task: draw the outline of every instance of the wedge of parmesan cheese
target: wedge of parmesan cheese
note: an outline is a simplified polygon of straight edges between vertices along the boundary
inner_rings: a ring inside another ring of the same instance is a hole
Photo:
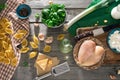
[[[47,65],[48,63],[48,59],[42,59],[44,60],[40,60],[36,62],[38,66],[41,66],[39,67],[43,69],[41,70],[46,70]]]
[[[39,53],[34,65],[36,69],[37,75],[40,76],[45,74],[51,71],[53,69],[51,68],[59,64],[59,61],[57,57],[51,57],[41,53]]]

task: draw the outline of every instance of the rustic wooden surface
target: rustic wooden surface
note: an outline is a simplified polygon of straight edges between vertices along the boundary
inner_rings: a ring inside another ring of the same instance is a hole
[[[106,51],[106,56],[104,60],[104,65],[109,64],[120,64],[120,55],[115,53],[110,50],[107,44],[107,40],[106,40],[108,33],[105,33],[101,35],[96,37],[97,38],[104,44]]]
[[[88,71],[81,68],[76,65],[75,61],[74,61],[72,52],[71,52],[68,54],[64,54],[60,52],[59,47],[60,42],[56,40],[57,35],[62,33],[66,35],[66,38],[70,39],[73,44],[74,47],[75,43],[74,38],[69,36],[69,33],[65,32],[63,32],[63,27],[62,27],[55,29],[47,29],[47,27],[42,24],[40,20],[40,26],[38,27],[34,27],[33,23],[35,22],[35,18],[34,17],[36,13],[40,13],[42,8],[47,5],[47,0],[27,0],[27,4],[29,4],[30,5],[32,9],[32,13],[29,19],[30,23],[30,34],[28,38],[29,41],[31,41],[31,36],[35,34],[38,35],[39,32],[42,32],[46,34],[46,36],[54,36],[54,41],[51,45],[52,47],[52,51],[49,53],[43,53],[50,56],[55,56],[59,58],[61,62],[67,61],[69,65],[71,70],[67,73],[64,74],[57,77],[51,76],[47,78],[43,79],[44,80],[111,80],[109,76],[109,74],[115,74],[114,68],[115,69],[119,69],[119,65],[117,64],[111,64],[103,65],[99,68],[96,70],[90,70]],[[21,60],[19,65],[12,79],[10,80],[34,80],[32,79],[36,77],[36,72],[34,66],[33,67],[35,59],[29,60],[28,57],[29,51],[27,54],[21,55]],[[55,3],[64,3],[66,7],[67,13],[67,21],[68,21],[85,9],[89,4],[92,1],[90,0],[54,0]],[[104,34],[97,37],[99,39],[103,42],[104,42],[105,46],[108,46],[105,43],[105,38],[107,34]],[[44,49],[45,43],[43,42],[41,42],[39,46],[38,52],[43,52],[43,47]],[[23,66],[24,61],[25,62],[28,62],[28,66],[27,67]],[[117,78],[117,80],[120,80],[120,76],[119,75],[115,75]],[[119,56],[117,55],[113,57],[118,57],[113,59],[119,59]],[[113,62],[111,61],[105,61],[108,62]],[[69,57],[67,60],[66,57]],[[111,50],[110,52],[107,53],[111,53]],[[111,58],[113,58],[112,56]]]

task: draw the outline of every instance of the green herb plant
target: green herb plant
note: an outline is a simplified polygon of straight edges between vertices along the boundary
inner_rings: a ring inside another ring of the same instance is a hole
[[[35,16],[35,21],[38,22],[40,18],[40,14],[38,13],[36,13]]]
[[[42,12],[42,22],[50,28],[51,28],[61,25],[65,20],[66,15],[65,8],[64,4],[50,4],[50,5],[43,9]]]
[[[0,4],[0,11],[1,11],[7,7],[7,5],[5,4]]]

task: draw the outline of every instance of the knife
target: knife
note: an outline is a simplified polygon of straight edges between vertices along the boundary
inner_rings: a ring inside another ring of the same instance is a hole
[[[92,36],[97,36],[109,31],[110,30],[111,30],[120,26],[120,24],[111,24],[113,25],[108,25],[108,26],[96,29],[90,31],[86,31],[82,33],[75,36],[75,40],[77,41],[85,37]]]

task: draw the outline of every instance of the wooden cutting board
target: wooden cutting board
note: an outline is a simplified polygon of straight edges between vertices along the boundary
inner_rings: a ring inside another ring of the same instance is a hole
[[[108,33],[103,33],[105,34],[102,34],[96,37],[95,38],[99,39],[103,44],[105,46],[106,54],[105,56],[103,65],[110,64],[120,64],[120,54],[115,53],[110,50],[107,44],[107,41],[106,41]],[[79,29],[77,30],[77,34],[80,34],[82,32],[92,30],[94,28],[88,28],[84,29]]]

